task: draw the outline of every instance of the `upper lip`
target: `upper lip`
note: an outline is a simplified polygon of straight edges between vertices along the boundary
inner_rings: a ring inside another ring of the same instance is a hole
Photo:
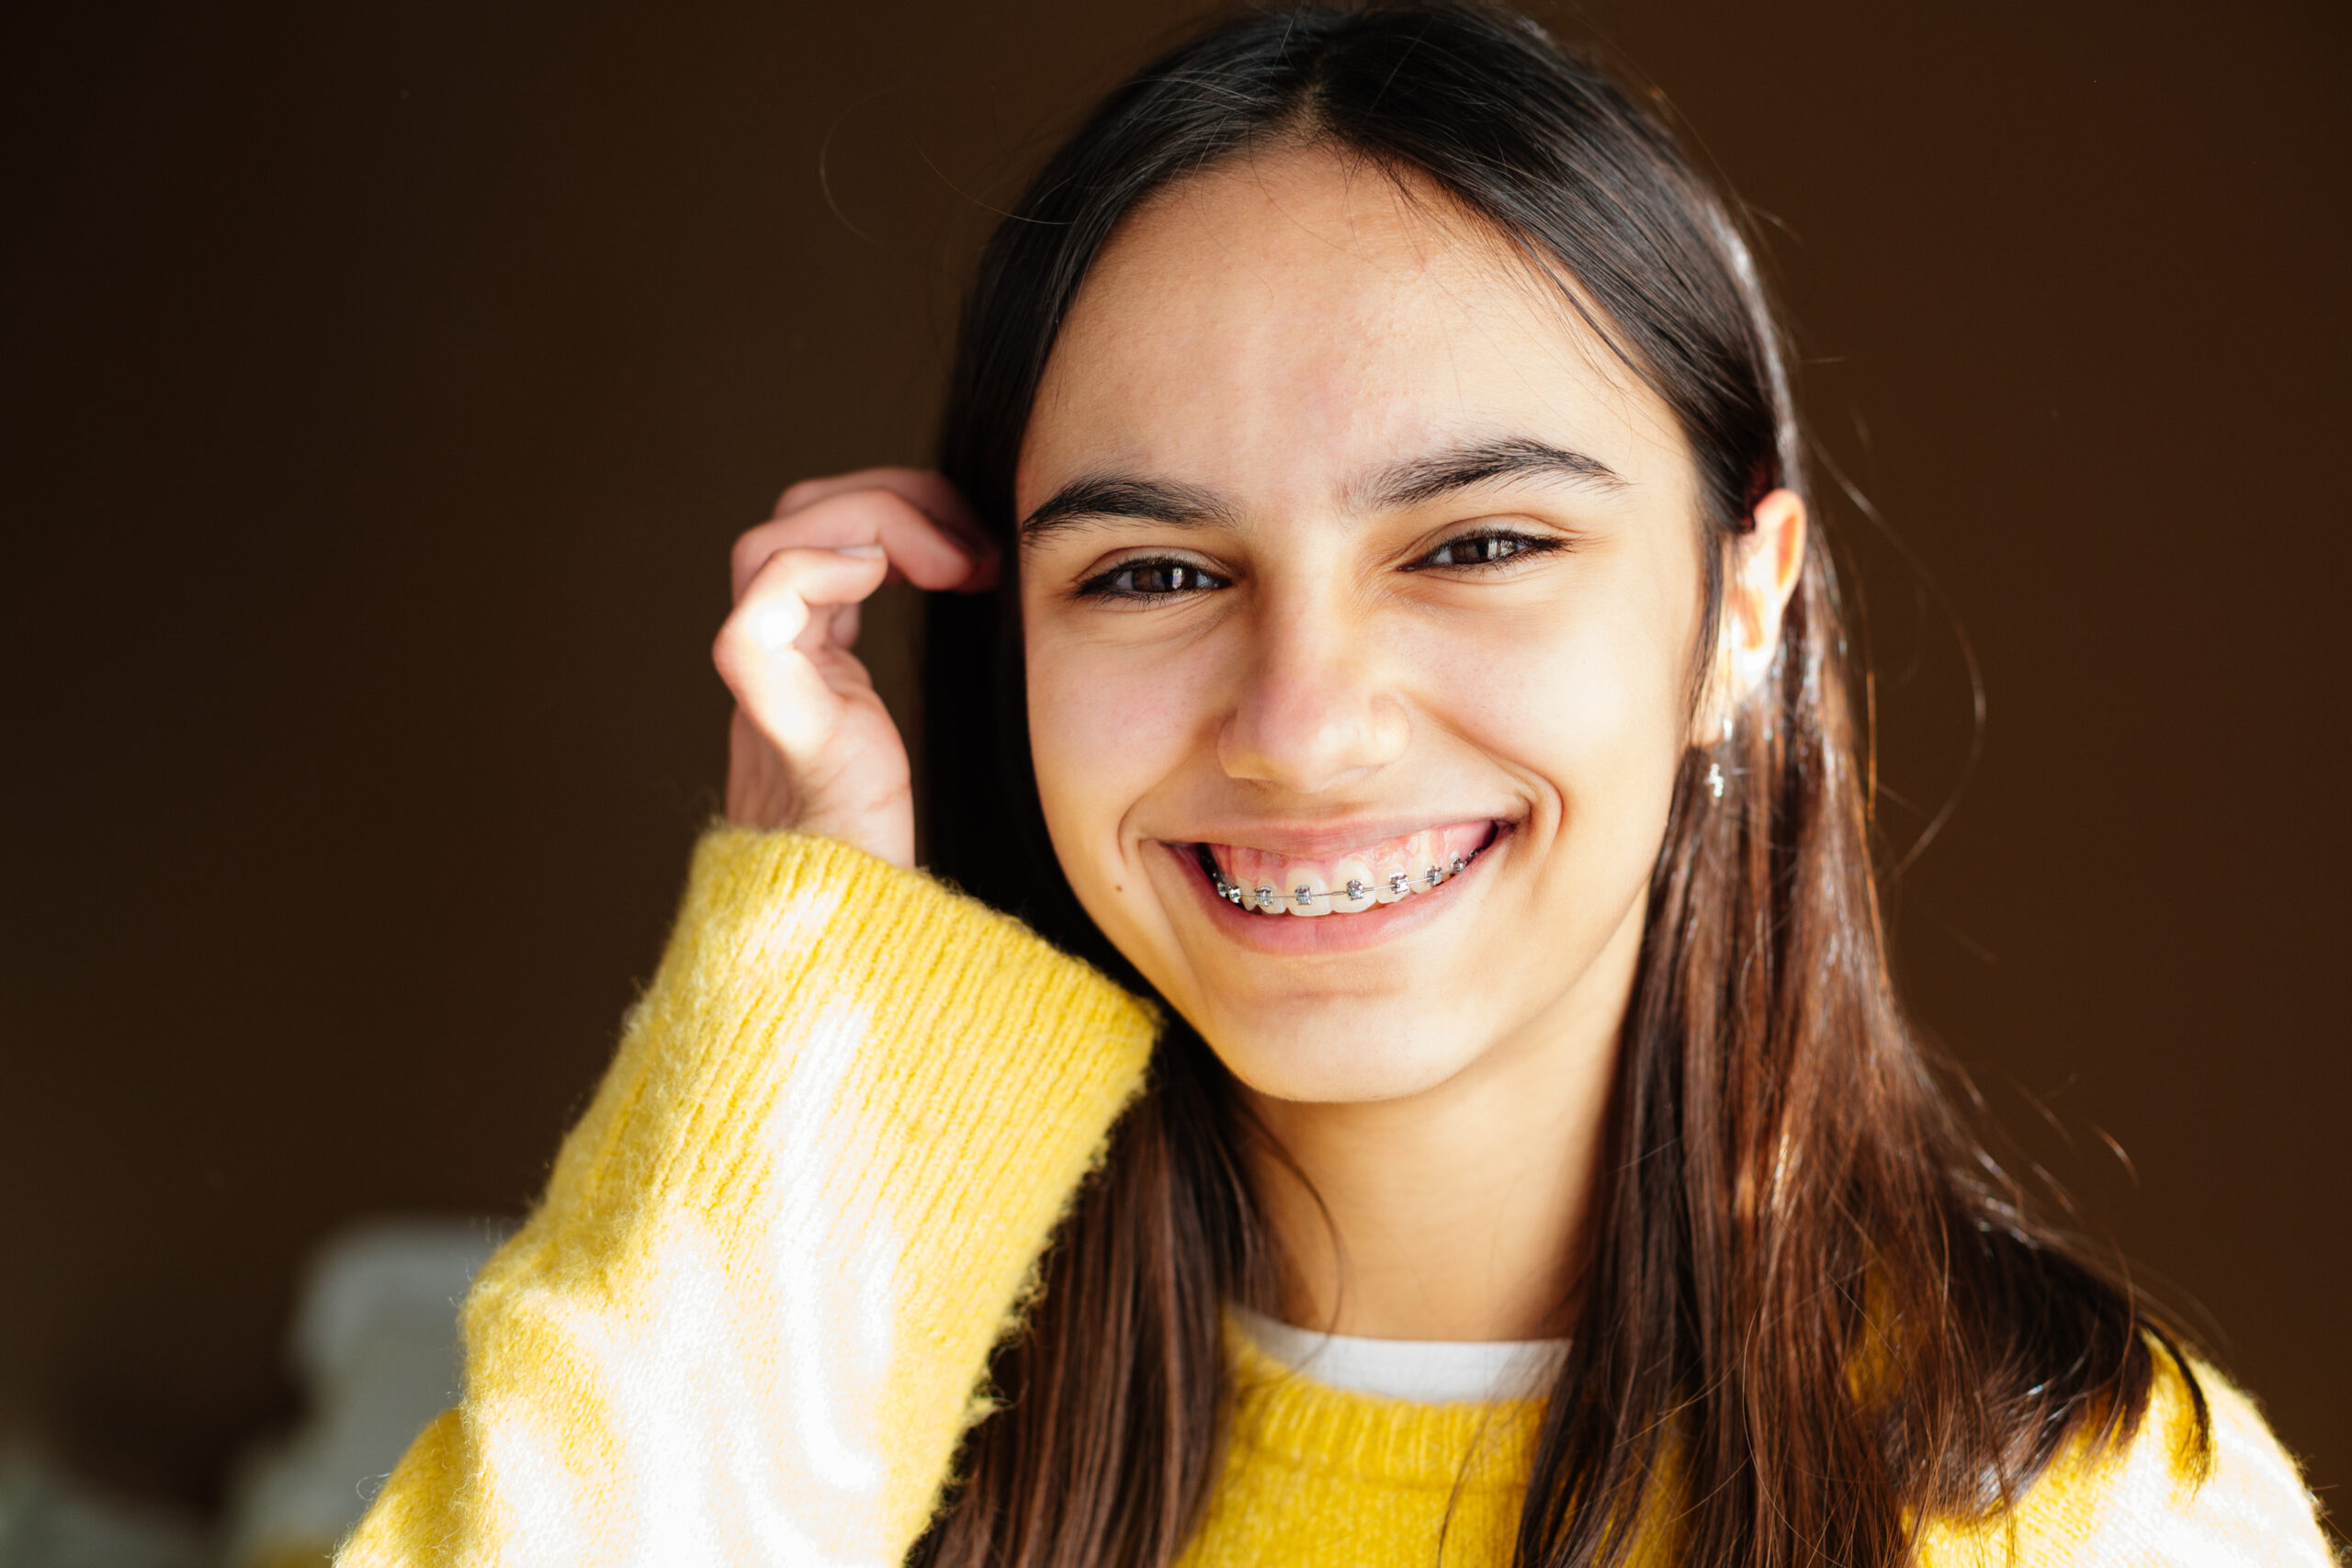
[[[1182,844],[1208,843],[1251,850],[1297,860],[1323,860],[1424,830],[1478,823],[1497,823],[1509,828],[1514,819],[1501,813],[1442,812],[1325,823],[1228,822],[1205,828],[1190,837],[1165,840]]]

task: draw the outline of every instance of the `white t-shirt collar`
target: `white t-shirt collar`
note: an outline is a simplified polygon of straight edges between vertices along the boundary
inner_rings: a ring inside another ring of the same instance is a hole
[[[1237,1305],[1229,1308],[1239,1328],[1261,1351],[1291,1371],[1330,1388],[1375,1396],[1427,1404],[1483,1402],[1543,1396],[1566,1354],[1566,1339],[1489,1342],[1383,1340],[1329,1334],[1283,1324]]]

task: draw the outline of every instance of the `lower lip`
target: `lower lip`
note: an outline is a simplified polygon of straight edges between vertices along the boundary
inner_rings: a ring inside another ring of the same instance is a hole
[[[1304,955],[1348,953],[1374,947],[1414,931],[1451,908],[1467,884],[1474,883],[1511,835],[1504,825],[1465,869],[1430,891],[1415,893],[1398,901],[1359,913],[1329,913],[1322,916],[1265,915],[1244,909],[1218,894],[1202,870],[1192,846],[1160,842],[1157,847],[1169,855],[1174,869],[1193,889],[1212,922],[1239,945],[1273,955]]]

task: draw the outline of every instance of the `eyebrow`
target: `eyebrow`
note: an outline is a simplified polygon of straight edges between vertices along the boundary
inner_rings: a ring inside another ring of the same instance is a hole
[[[1032,542],[1095,519],[1123,518],[1188,525],[1231,524],[1238,519],[1234,507],[1212,491],[1178,482],[1124,477],[1083,477],[1064,486],[1022,521],[1017,531],[1023,542]]]
[[[1600,459],[1531,438],[1509,437],[1465,444],[1396,464],[1348,487],[1351,510],[1389,510],[1421,504],[1449,493],[1501,479],[1552,479],[1617,490],[1628,482]],[[1067,483],[1021,522],[1016,533],[1025,544],[1098,520],[1122,518],[1182,525],[1236,525],[1239,510],[1214,491],[1180,482],[1124,476],[1090,476]]]
[[[1592,457],[1526,437],[1509,437],[1467,444],[1401,463],[1376,475],[1351,493],[1361,509],[1371,510],[1396,509],[1422,503],[1453,491],[1500,479],[1553,479],[1617,490],[1628,482],[1607,465]]]

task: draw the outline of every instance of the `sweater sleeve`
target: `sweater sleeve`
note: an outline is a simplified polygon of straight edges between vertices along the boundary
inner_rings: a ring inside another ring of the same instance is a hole
[[[2202,1362],[2191,1362],[2211,1414],[2211,1466],[2199,1467],[2193,1447],[2193,1405],[2186,1381],[2169,1355],[2159,1348],[2157,1378],[2147,1413],[2130,1443],[2120,1450],[2062,1455],[2007,1516],[1967,1528],[1932,1527],[1924,1532],[1917,1558],[1923,1568],[1986,1568],[2015,1563],[2069,1568],[2148,1568],[2156,1564],[2198,1568],[2335,1568],[2336,1559],[2324,1540],[2313,1500],[2292,1457],[2283,1449],[2251,1399]]]
[[[588,1111],[565,1141],[539,1208],[484,1271],[463,1307],[467,1371],[462,1402],[421,1434],[336,1559],[345,1568],[396,1564],[896,1564],[929,1520],[993,1343],[1012,1318],[1052,1226],[1142,1078],[1157,1021],[1148,1007],[1008,919],[924,877],[820,839],[718,829],[702,840],[670,947]]]

